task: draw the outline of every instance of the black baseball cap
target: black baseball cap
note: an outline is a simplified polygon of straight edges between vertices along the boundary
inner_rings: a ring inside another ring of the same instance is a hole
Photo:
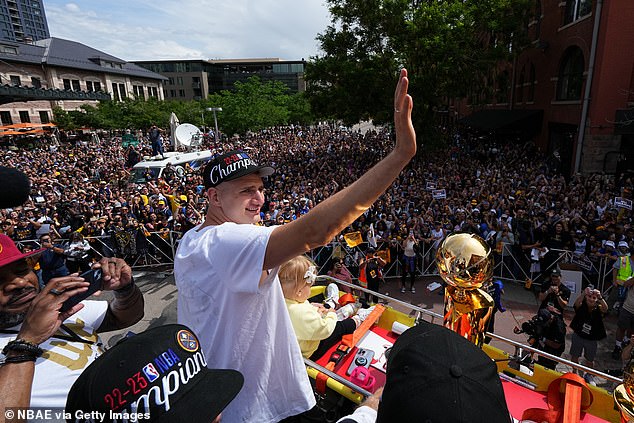
[[[510,423],[511,419],[507,406],[503,388],[494,361],[479,348],[456,333],[444,327],[424,321],[405,331],[395,342],[388,359],[386,374],[386,382],[378,410],[377,423],[407,422],[413,421],[465,423],[469,422]]]
[[[558,276],[558,277],[562,276],[561,272],[559,268],[554,268],[551,272],[551,276]]]
[[[105,421],[113,421],[120,414],[143,415],[135,421],[172,423],[211,422],[229,404],[242,388],[245,379],[239,371],[228,369],[209,369],[198,339],[190,329],[182,325],[173,324],[157,327],[124,339],[115,346],[108,350],[83,371],[72,387],[67,398],[66,410],[73,418],[67,422],[76,421],[76,412],[87,415],[91,412],[105,413]],[[120,416],[117,421],[123,421]]]
[[[239,178],[253,173],[257,173],[262,177],[268,176],[274,173],[274,168],[267,166],[260,166],[245,152],[239,150],[235,150],[224,154],[216,156],[206,165],[203,171],[203,178],[205,189],[217,186],[221,183]]]

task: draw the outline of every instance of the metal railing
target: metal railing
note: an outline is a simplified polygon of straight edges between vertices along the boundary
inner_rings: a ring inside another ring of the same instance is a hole
[[[87,236],[83,238],[88,241],[91,249],[89,261],[93,258],[97,260],[101,257],[114,257],[123,258],[134,270],[161,267],[173,267],[175,252],[182,233],[174,231],[164,232],[145,232],[141,234],[124,231],[120,231],[108,236]],[[29,245],[34,248],[41,248],[40,240],[21,240],[15,242],[20,248],[25,245]],[[57,239],[54,244],[62,248],[70,241],[67,239]]]
[[[545,276],[554,268],[565,264],[567,268],[579,270],[582,274],[584,286],[590,283],[605,294],[609,293],[612,287],[612,262],[607,258],[601,258],[598,262],[594,262],[585,257],[568,250],[549,250],[549,260],[540,262],[540,272],[531,272],[531,258],[514,245],[502,244],[500,251],[494,251],[492,255],[494,260],[493,278],[504,280],[524,283],[529,279],[537,285],[541,285]],[[342,241],[336,241],[324,246],[313,250],[308,254],[319,267],[319,273],[325,273],[330,270],[333,259],[341,258],[352,274],[354,278],[358,278],[358,263],[365,253],[369,245],[365,243],[350,248]],[[383,277],[387,279],[403,277],[403,250],[400,244],[386,243],[378,244],[376,250],[380,252],[389,252],[389,260],[382,270]],[[420,243],[421,247],[416,253],[415,268],[415,276],[431,276],[437,274],[435,259],[436,249]]]
[[[517,362],[518,366],[528,356],[539,356],[565,366],[574,372],[586,372],[605,380],[617,384],[623,383],[622,379],[600,371],[549,353],[532,346],[505,337],[491,332],[486,332],[485,336],[496,340],[511,347],[515,351],[512,353],[506,353],[509,358],[502,359],[506,361]],[[325,275],[319,275],[316,281],[331,282],[350,287],[356,290],[376,296],[390,303],[390,308],[397,304],[402,306],[415,312],[414,317],[415,325],[423,320],[427,321],[433,324],[443,325],[443,316],[434,312],[380,293],[359,286],[342,280]],[[315,369],[342,383],[345,386],[367,397],[370,393],[346,379],[308,359],[303,359],[306,365]],[[532,360],[533,364],[538,360]]]
[[[612,288],[612,261],[605,257],[596,262],[591,261],[585,257],[568,250],[550,250],[550,259],[542,264],[540,272],[530,272],[531,259],[517,247],[502,243],[502,250],[493,252],[494,263],[493,278],[524,283],[529,279],[539,286],[544,279],[543,275],[558,266],[565,264],[582,272],[584,282],[584,286],[590,283],[600,290],[607,296]],[[133,269],[172,266],[177,246],[183,233],[174,231],[164,232],[145,232],[143,236],[125,231],[120,231],[111,236],[85,236],[91,245],[92,257],[113,256],[125,259]],[[308,254],[318,266],[320,274],[325,274],[330,268],[334,259],[341,258],[351,272],[354,279],[358,279],[359,272],[358,265],[368,247],[367,242],[353,247],[348,247],[344,241],[336,241],[312,250]],[[382,271],[383,277],[387,279],[395,279],[403,276],[403,250],[400,244],[384,242],[378,244],[376,250],[389,258]],[[415,276],[431,276],[437,274],[435,259],[436,249],[421,242],[420,247],[416,253],[415,268]],[[39,248],[39,240],[23,240],[15,243],[19,245],[26,244]],[[69,240],[60,239],[55,242],[62,245]]]

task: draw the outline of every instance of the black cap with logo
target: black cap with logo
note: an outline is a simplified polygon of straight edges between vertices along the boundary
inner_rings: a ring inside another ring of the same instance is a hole
[[[274,173],[274,168],[267,166],[260,166],[245,152],[236,150],[215,157],[206,165],[203,171],[203,177],[205,189],[217,186],[221,183],[239,178],[253,173],[257,173],[262,177],[268,176]]]
[[[188,422],[211,422],[233,399],[243,386],[244,378],[239,371],[228,369],[209,369],[198,339],[190,329],[182,325],[171,324],[154,328],[127,338],[106,352],[85,369],[72,386],[67,399],[66,412],[71,414],[72,419],[67,421],[87,421],[94,418],[93,412],[104,413],[98,421]],[[77,416],[87,416],[83,420]]]

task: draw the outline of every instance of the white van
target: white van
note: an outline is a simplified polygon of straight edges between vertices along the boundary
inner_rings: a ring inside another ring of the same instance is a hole
[[[185,164],[189,164],[192,169],[197,169],[203,167],[212,157],[212,152],[208,150],[203,151],[191,152],[184,153],[182,152],[168,152],[164,154],[164,159],[159,158],[146,160],[139,162],[132,168],[130,176],[130,182],[139,184],[146,182],[145,174],[148,169],[152,172],[154,181],[162,175],[167,163],[171,163],[174,169],[179,176],[184,174],[185,170]]]

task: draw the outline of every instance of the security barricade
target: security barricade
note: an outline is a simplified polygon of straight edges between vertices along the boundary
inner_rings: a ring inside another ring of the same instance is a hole
[[[140,234],[127,231],[120,231],[108,236],[87,236],[83,238],[89,242],[91,249],[89,260],[105,257],[115,257],[122,258],[135,270],[140,269],[163,268],[173,268],[174,258],[177,245],[182,233],[173,231],[144,232]],[[35,248],[41,248],[39,240],[23,240],[16,243],[20,249],[24,245],[29,245]],[[56,245],[64,245],[69,239],[56,239]]]
[[[516,245],[502,244],[499,250],[494,249],[492,253],[494,263],[493,278],[519,283],[538,286],[546,280],[552,269],[559,267],[574,268],[582,272],[584,286],[592,284],[606,295],[610,292],[612,285],[612,268],[613,262],[606,258],[602,258],[596,262],[590,260],[586,257],[567,250],[550,250],[547,255],[538,262],[532,261],[529,254],[524,252]],[[314,249],[308,255],[318,264],[319,274],[324,274],[332,268],[333,258],[342,258],[346,266],[351,271],[353,278],[358,278],[358,263],[369,247],[368,242],[349,248],[344,241],[335,241],[327,245]],[[375,250],[388,262],[383,269],[383,277],[387,279],[399,278],[403,273],[403,250],[400,243],[377,243]],[[430,276],[438,274],[435,261],[436,250],[421,242],[416,257],[416,276]]]
[[[567,250],[551,250],[539,263],[539,271],[534,261],[516,245],[503,244],[493,251],[494,266],[492,278],[521,283],[529,281],[539,286],[554,267],[571,266],[583,273],[583,285],[592,284],[607,297],[612,288],[612,268],[614,261],[604,257],[597,261],[591,261],[586,257]],[[124,258],[133,269],[172,268],[179,239],[183,236],[181,232],[164,230],[156,232],[137,231],[139,232],[120,231],[108,236],[86,237],[90,244],[93,257],[97,259],[102,256]],[[338,240],[312,250],[307,254],[318,266],[319,274],[326,274],[332,267],[334,258],[341,258],[355,280],[359,277],[359,263],[369,247],[367,241],[351,248],[343,241]],[[383,277],[387,279],[400,278],[403,273],[403,250],[399,242],[380,242],[375,246],[376,253],[386,261],[386,266],[382,269]],[[435,259],[436,251],[431,245],[420,242],[416,254],[416,276],[431,276],[437,274]],[[27,243],[36,249],[40,247],[38,240],[23,240],[16,243],[20,246]],[[58,239],[57,244],[64,244],[67,239]]]

